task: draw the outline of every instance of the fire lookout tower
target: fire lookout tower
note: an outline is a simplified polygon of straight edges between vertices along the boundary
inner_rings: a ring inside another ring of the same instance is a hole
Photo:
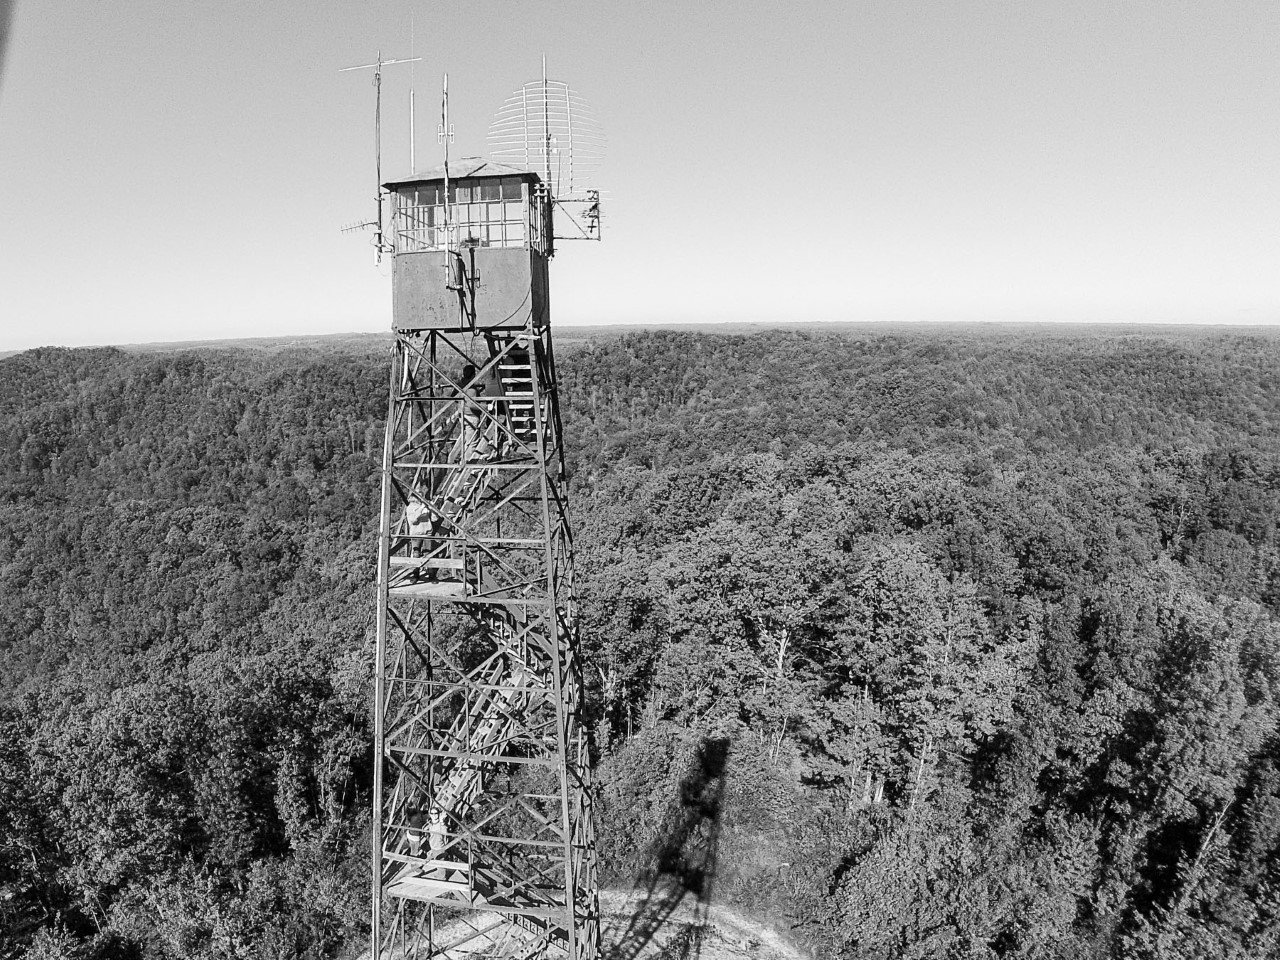
[[[586,740],[578,719],[580,682],[573,590],[572,545],[563,487],[564,462],[549,314],[548,261],[553,252],[555,198],[542,177],[526,168],[473,157],[383,185],[392,200],[388,245],[393,249],[393,324],[395,339],[383,465],[376,665],[373,959],[497,957],[595,960],[599,923]]]

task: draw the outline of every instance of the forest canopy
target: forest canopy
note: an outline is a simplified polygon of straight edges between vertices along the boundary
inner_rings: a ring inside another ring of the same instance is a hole
[[[955,330],[874,334],[641,332],[578,343],[559,353],[603,873],[609,885],[666,872],[756,912],[818,955],[857,958],[1256,957],[1280,952],[1280,339],[1240,334],[1091,335]],[[374,555],[387,350],[374,342],[282,350],[36,350],[0,361],[0,958],[357,957],[366,926]]]

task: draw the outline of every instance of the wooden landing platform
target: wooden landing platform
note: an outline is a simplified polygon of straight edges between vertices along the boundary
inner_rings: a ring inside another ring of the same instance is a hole
[[[466,588],[462,581],[426,581],[390,586],[389,595],[393,597],[431,599],[445,599],[460,600],[466,598]]]

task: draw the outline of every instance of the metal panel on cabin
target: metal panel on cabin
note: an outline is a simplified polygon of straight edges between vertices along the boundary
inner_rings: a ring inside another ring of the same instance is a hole
[[[545,258],[524,247],[478,247],[463,250],[463,260],[470,271],[472,251],[478,281],[475,294],[476,328],[524,326],[532,310],[535,329],[547,322],[547,266]],[[447,288],[445,280],[445,256],[440,250],[398,253],[393,260],[393,327],[398,330],[433,329],[461,329],[469,326],[460,305],[459,292]]]

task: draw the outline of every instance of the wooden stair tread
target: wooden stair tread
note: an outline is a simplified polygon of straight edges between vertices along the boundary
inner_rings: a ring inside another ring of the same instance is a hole
[[[466,594],[465,584],[458,582],[425,581],[425,582],[396,585],[389,587],[389,592],[392,596],[403,597],[423,597],[457,599],[465,598]]]
[[[386,887],[386,892],[391,895],[409,899],[416,899],[423,896],[430,897],[444,896],[457,903],[457,895],[460,894],[465,902],[470,902],[471,894],[468,883],[464,880],[449,880],[420,876],[399,878]]]
[[[411,569],[418,568],[459,570],[464,568],[465,563],[462,559],[442,558],[417,558],[401,556],[393,556],[389,558],[391,566],[399,568],[407,568]]]
[[[471,888],[466,881],[446,880],[423,876],[403,876],[395,879],[384,888],[387,894],[404,899],[438,901],[454,905],[463,904],[504,914],[521,925],[543,921],[540,927],[548,923],[563,925],[568,911],[564,907],[526,906],[490,901],[481,890]]]

